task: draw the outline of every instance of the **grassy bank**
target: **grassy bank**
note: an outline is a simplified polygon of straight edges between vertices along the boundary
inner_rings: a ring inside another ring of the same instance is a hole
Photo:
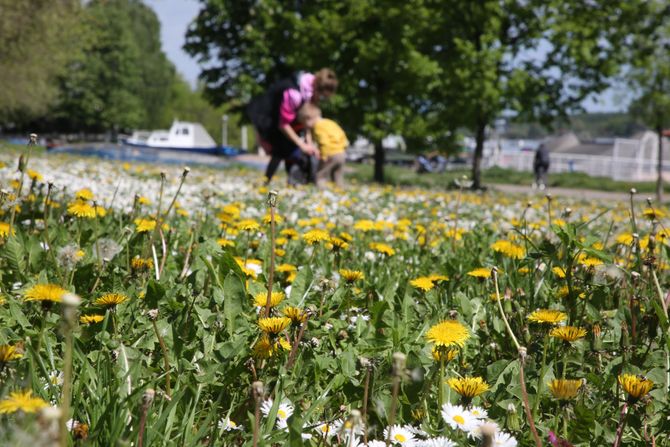
[[[592,177],[583,173],[556,173],[549,175],[549,186],[582,189],[588,189],[617,192],[628,192],[633,186],[641,193],[650,193],[655,191],[655,182],[623,182],[601,177]],[[430,188],[449,188],[453,181],[465,175],[469,177],[471,173],[469,169],[451,171],[439,174],[433,173],[417,174],[413,169],[395,166],[387,166],[385,169],[386,183],[397,186],[412,186]],[[482,175],[484,184],[500,184],[531,185],[533,181],[533,175],[529,172],[522,172],[496,167],[483,171]],[[348,164],[352,171],[348,174],[349,178],[363,183],[371,181],[373,174],[373,166],[366,164]]]

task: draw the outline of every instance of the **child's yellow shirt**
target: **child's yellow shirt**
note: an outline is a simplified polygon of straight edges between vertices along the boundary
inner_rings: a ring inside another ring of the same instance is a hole
[[[346,135],[340,126],[332,120],[323,118],[317,121],[313,129],[314,138],[319,147],[322,159],[327,159],[333,156],[344,152],[349,143],[347,139]]]

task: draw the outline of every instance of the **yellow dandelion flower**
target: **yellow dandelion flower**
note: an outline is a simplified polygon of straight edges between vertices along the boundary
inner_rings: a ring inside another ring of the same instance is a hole
[[[252,219],[246,219],[239,221],[236,226],[237,229],[242,231],[246,231],[250,232],[257,231],[260,229],[260,224],[256,221]]]
[[[372,249],[372,250],[390,257],[391,256],[395,255],[395,251],[390,245],[383,243],[375,243],[373,242],[369,244],[369,248]]]
[[[339,237],[348,242],[352,242],[353,240],[353,236],[348,233],[344,232],[339,233]]]
[[[445,275],[439,274],[430,274],[432,275],[428,275],[427,278],[434,282],[438,282],[447,281],[449,280],[449,277]]]
[[[294,240],[298,238],[298,233],[295,229],[290,228],[282,229],[279,233],[288,239]]]
[[[88,201],[93,200],[94,196],[93,192],[89,189],[88,188],[84,188],[79,190],[75,192],[75,198]]]
[[[0,364],[6,363],[10,361],[22,358],[23,354],[18,350],[16,346],[10,345],[0,345]]]
[[[491,277],[492,273],[491,268],[482,267],[481,268],[477,268],[468,272],[467,275],[473,277],[482,279],[486,279]]]
[[[433,346],[431,350],[431,354],[435,362],[439,362],[443,361],[447,362],[453,360],[456,356],[458,354],[458,350],[454,348],[448,348]]]
[[[151,205],[151,203],[152,203],[150,199],[144,196],[140,196],[138,199],[138,203],[141,205]]]
[[[152,258],[144,258],[136,257],[131,260],[131,269],[140,271],[145,270],[149,270],[153,269],[154,265]]]
[[[634,242],[634,238],[632,233],[622,233],[616,237],[616,241],[618,244],[625,245],[630,245]]]
[[[602,262],[599,258],[591,257],[583,253],[578,257],[578,262],[585,267],[589,268],[601,265],[603,265],[603,260]]]
[[[307,320],[307,314],[304,310],[291,306],[289,306],[282,309],[282,314],[286,317],[290,319],[293,324],[301,324]]]
[[[628,394],[631,401],[635,402],[650,392],[654,385],[654,382],[644,377],[631,374],[623,374],[618,376],[618,380],[624,391]]]
[[[38,301],[57,302],[61,302],[63,296],[67,291],[58,285],[52,284],[37,284],[26,291],[24,298],[27,301]]]
[[[347,283],[351,284],[355,282],[364,278],[364,274],[360,271],[356,270],[340,269],[339,271],[340,275]]]
[[[0,238],[4,238],[10,235],[10,227],[9,223],[4,222],[0,222]],[[12,235],[16,234],[15,233],[15,231],[12,227],[11,232]]]
[[[439,347],[463,347],[465,342],[470,336],[467,328],[461,323],[455,320],[445,320],[433,326],[427,331],[426,336],[428,341]]]
[[[337,251],[341,250],[345,250],[349,248],[349,244],[345,240],[338,237],[332,237],[329,242],[332,246],[331,250],[335,250]]]
[[[587,332],[585,329],[577,327],[571,326],[563,326],[559,327],[552,328],[549,334],[551,337],[558,338],[567,342],[573,342],[585,336]]]
[[[319,242],[326,242],[330,240],[330,236],[328,232],[324,230],[318,229],[314,229],[309,231],[302,236],[303,240],[309,244],[309,245],[313,245]]]
[[[275,224],[279,224],[283,222],[284,222],[284,218],[281,215],[275,214],[274,217]],[[268,226],[271,222],[271,216],[268,212],[263,218],[263,223]]]
[[[28,177],[32,180],[38,181],[42,181],[43,180],[43,176],[38,172],[34,170],[30,169],[28,169],[27,172]]]
[[[373,221],[369,220],[360,220],[354,224],[354,229],[358,231],[366,232],[371,231],[375,228],[375,225]]]
[[[252,356],[257,359],[266,359],[274,356],[281,352],[290,350],[291,346],[285,339],[281,338],[273,341],[265,334],[258,340],[252,349]]]
[[[83,315],[81,316],[80,317],[80,323],[85,324],[93,324],[98,323],[104,320],[104,316],[100,315]]]
[[[463,377],[461,378],[450,378],[447,382],[450,388],[466,399],[470,399],[479,395],[485,392],[489,389],[489,385],[480,377]]]
[[[275,268],[275,272],[284,273],[288,273],[297,271],[297,267],[295,265],[284,263],[285,264],[281,264]]]
[[[33,397],[31,390],[11,392],[8,397],[0,401],[0,414],[7,414],[21,411],[25,413],[34,413],[49,405],[44,400],[38,397]]]
[[[188,217],[190,213],[182,208],[176,208],[175,210],[176,214],[183,217]]]
[[[434,288],[434,282],[428,277],[418,277],[418,278],[411,280],[410,279],[410,284],[415,288],[419,289],[425,292],[427,292]]]
[[[537,323],[557,324],[567,319],[567,315],[562,312],[557,310],[553,310],[541,309],[542,310],[537,310],[530,314],[527,318],[529,321]]]
[[[136,226],[136,231],[139,233],[149,232],[154,230],[156,226],[157,222],[153,219],[138,218],[133,221]]]
[[[569,400],[575,398],[583,384],[583,380],[559,379],[555,379],[548,383],[548,387],[551,393],[556,399],[561,400]]]
[[[128,298],[126,295],[117,293],[107,293],[95,300],[94,303],[95,305],[109,307],[116,306],[128,300]]]
[[[224,214],[230,216],[235,219],[239,218],[239,217],[241,213],[241,207],[235,204],[230,204],[225,206],[222,209],[222,214]]]
[[[218,245],[221,247],[233,247],[235,246],[235,242],[231,240],[224,238],[219,238],[217,241]]]
[[[552,271],[556,277],[562,279],[566,277],[566,272],[564,268],[557,266],[556,266],[552,268]]]
[[[666,213],[663,211],[659,209],[655,208],[645,208],[642,213],[644,217],[650,220],[657,220],[665,217]]]
[[[272,291],[271,298],[270,306],[275,307],[282,302],[285,298],[285,293],[280,291],[276,292]],[[258,307],[265,307],[267,302],[267,292],[260,292],[254,296],[254,305]]]
[[[67,210],[69,214],[81,218],[96,218],[96,210],[93,206],[82,200],[75,200],[69,204]]]
[[[499,240],[492,244],[491,247],[494,251],[502,254],[509,258],[516,259],[521,259],[525,257],[525,251],[524,247],[515,244],[507,240]]]
[[[273,335],[277,335],[289,326],[291,322],[291,319],[286,317],[267,317],[265,318],[260,318],[258,321],[258,326],[264,333]]]

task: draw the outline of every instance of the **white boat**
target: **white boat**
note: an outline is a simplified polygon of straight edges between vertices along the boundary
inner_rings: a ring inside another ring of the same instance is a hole
[[[132,136],[124,140],[123,143],[129,146],[167,150],[189,151],[201,153],[224,153],[226,148],[219,147],[200,123],[184,122],[175,120],[169,130],[141,131],[137,131],[133,132]]]

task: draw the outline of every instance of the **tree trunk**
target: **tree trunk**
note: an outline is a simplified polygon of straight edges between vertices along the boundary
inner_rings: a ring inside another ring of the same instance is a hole
[[[384,183],[384,172],[385,154],[383,146],[381,140],[374,140],[374,181],[378,183]]]
[[[663,166],[663,128],[660,124],[656,129],[658,137],[658,148],[657,171],[656,198],[657,203],[660,205],[663,199],[663,178],[662,174]]]
[[[477,125],[476,134],[475,138],[476,142],[475,150],[473,158],[472,173],[472,189],[481,189],[482,186],[481,181],[481,161],[482,161],[485,136],[486,123],[483,121],[479,121]]]

